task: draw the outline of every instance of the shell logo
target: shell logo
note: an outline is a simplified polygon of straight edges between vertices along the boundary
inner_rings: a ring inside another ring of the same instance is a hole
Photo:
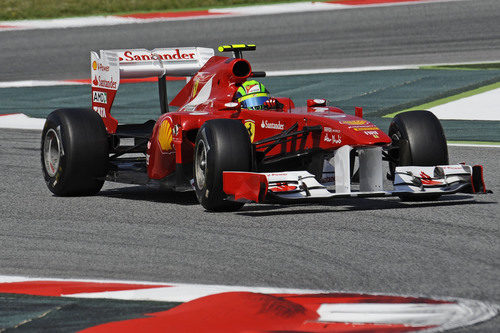
[[[168,120],[164,120],[160,126],[159,131],[158,138],[161,148],[163,151],[167,151],[172,150],[172,128],[169,121]]]
[[[93,70],[97,70],[97,62],[95,61],[93,61],[92,66]]]

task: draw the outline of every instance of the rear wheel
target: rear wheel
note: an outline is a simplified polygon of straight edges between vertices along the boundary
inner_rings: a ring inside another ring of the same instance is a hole
[[[434,114],[428,111],[411,111],[399,114],[394,118],[390,125],[388,133],[392,140],[392,142],[389,154],[392,160],[389,165],[391,175],[394,176],[395,166],[426,166],[445,165],[449,163],[446,139],[441,124]],[[441,195],[437,194],[431,194],[431,195],[418,198],[427,199],[436,199]],[[402,194],[401,199],[417,199],[417,198]]]
[[[45,180],[50,191],[59,196],[86,195],[96,194],[102,188],[107,169],[108,155],[108,146],[107,133],[101,118],[96,112],[86,109],[59,109],[49,114],[42,133],[41,150],[41,161]]]
[[[222,175],[223,171],[249,171],[251,168],[251,159],[252,157],[250,139],[247,130],[240,121],[231,119],[216,119],[205,122],[198,132],[195,145],[195,153],[193,166],[194,182],[195,189],[198,200],[205,209],[213,211],[234,211],[240,209],[244,203],[228,201],[224,199],[228,196],[223,192]]]

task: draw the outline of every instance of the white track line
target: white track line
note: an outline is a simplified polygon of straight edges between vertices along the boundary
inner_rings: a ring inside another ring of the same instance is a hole
[[[66,80],[24,80],[20,81],[10,81],[0,82],[0,88],[11,88],[32,87],[55,86],[70,85],[85,85],[90,83],[85,83]]]
[[[466,147],[472,147],[491,148],[500,148],[500,142],[498,145],[488,144],[478,144],[460,143],[447,143],[447,146]]]

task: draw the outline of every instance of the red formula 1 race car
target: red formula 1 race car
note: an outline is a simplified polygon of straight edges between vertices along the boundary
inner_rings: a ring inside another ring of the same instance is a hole
[[[424,111],[402,113],[394,118],[387,134],[362,117],[362,110],[357,108],[355,117],[327,104],[323,99],[308,99],[306,107],[296,107],[290,98],[271,97],[254,78],[265,76],[265,72],[253,72],[250,63],[242,57],[242,51],[255,50],[255,45],[223,45],[218,50],[232,52],[232,57],[215,56],[213,49],[195,47],[183,48],[108,50],[91,53],[92,109],[59,109],[49,114],[43,130],[41,156],[46,185],[54,194],[62,196],[97,194],[106,180],[125,183],[155,185],[178,191],[194,190],[201,205],[208,210],[221,211],[237,210],[247,202],[276,202],[289,203],[338,197],[375,196],[434,199],[443,194],[484,191],[481,166],[449,165],[446,140],[440,123],[432,113]],[[111,107],[122,78],[158,77],[161,117],[142,124],[119,124],[111,114]],[[191,77],[187,83],[169,104],[179,108],[174,112],[170,111],[167,101],[166,76]],[[389,163],[389,178],[393,180],[393,189],[383,190],[383,160]]]

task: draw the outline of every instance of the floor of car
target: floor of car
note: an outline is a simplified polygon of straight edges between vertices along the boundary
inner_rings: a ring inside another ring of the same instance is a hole
[[[149,120],[142,124],[130,124],[118,125],[117,129],[116,134],[121,137],[128,137],[149,138],[151,135],[156,121],[152,120]]]

